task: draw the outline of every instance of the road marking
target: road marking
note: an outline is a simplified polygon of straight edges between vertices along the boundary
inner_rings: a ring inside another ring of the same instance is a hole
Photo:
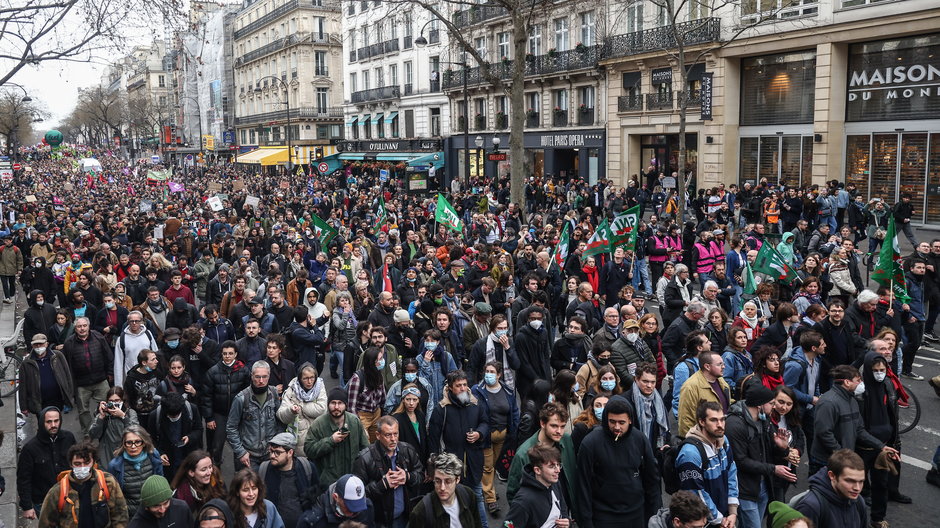
[[[917,355],[917,359],[921,360],[925,360],[937,363],[940,363],[940,359],[931,358],[931,357]]]
[[[901,458],[902,462],[908,464],[924,470],[929,470],[933,467],[931,463],[924,461],[918,459],[905,454],[902,454]]]

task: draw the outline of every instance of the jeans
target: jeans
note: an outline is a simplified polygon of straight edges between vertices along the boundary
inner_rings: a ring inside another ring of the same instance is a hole
[[[344,351],[334,348],[331,353],[330,362],[329,366],[331,375],[338,375],[341,387],[345,385],[343,378],[342,367],[344,363]]]
[[[913,364],[916,354],[922,343],[924,328],[924,321],[917,321],[913,323],[905,323],[903,327],[906,335],[909,339],[903,350],[902,365],[901,372],[905,374],[911,373]]]
[[[650,278],[650,272],[648,262],[646,258],[639,259],[634,262],[632,285],[635,290],[639,290],[641,279],[643,284],[643,291],[648,295],[652,295],[652,286]]]
[[[487,513],[484,502],[483,495],[482,484],[478,484],[474,485],[473,490],[477,498],[479,513],[481,520],[483,528],[488,528],[488,518]]]
[[[909,219],[908,221],[900,223],[901,229],[906,237],[915,248],[917,247],[918,243],[913,233],[911,225]]]
[[[834,216],[829,215],[827,216],[822,216],[820,219],[820,225],[827,224],[830,226],[830,233],[837,233],[838,229],[836,220]]]
[[[12,276],[2,275],[0,277],[0,281],[2,284],[4,294],[4,298],[7,299],[15,297],[16,291],[16,277]]]
[[[79,413],[79,418],[81,427],[84,434],[88,433],[92,420],[92,413],[97,412],[99,402],[107,400],[107,393],[109,389],[108,381],[104,380],[96,384],[85,386],[79,386],[77,389],[77,405]]]
[[[758,501],[752,501],[741,499],[740,498],[738,528],[762,528],[762,520],[768,504],[769,500],[767,491],[762,482],[760,495]]]

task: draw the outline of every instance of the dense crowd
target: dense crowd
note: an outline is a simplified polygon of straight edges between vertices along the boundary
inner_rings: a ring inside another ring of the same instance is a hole
[[[93,154],[79,147],[28,152],[27,171],[5,186],[0,271],[6,303],[15,303],[18,286],[27,294],[23,335],[30,350],[19,373],[19,411],[37,419],[38,431],[19,452],[17,484],[22,515],[46,527],[200,526],[205,528],[448,527],[664,527],[775,527],[886,528],[888,501],[911,502],[900,490],[899,412],[908,402],[901,378],[924,380],[912,367],[923,338],[932,340],[940,303],[940,240],[917,243],[910,227],[911,197],[892,205],[863,198],[837,182],[803,189],[760,183],[689,191],[688,215],[677,220],[676,192],[662,189],[665,175],[650,173],[624,187],[545,177],[526,181],[523,204],[509,203],[509,181],[475,181],[446,195],[461,223],[438,222],[437,197],[405,193],[402,180],[383,183],[370,169],[350,165],[326,177],[253,174],[234,164],[173,169],[171,193],[161,165],[133,164],[99,151],[100,170],[81,171],[77,159]],[[903,259],[907,298],[898,299],[892,286],[869,290],[860,270],[874,266],[891,218],[916,249]],[[637,205],[640,210],[635,242],[598,255],[587,247],[599,224]],[[751,268],[766,244],[795,272],[784,279]],[[797,466],[809,463],[809,491],[794,496]],[[495,479],[505,480],[509,512],[500,512]],[[63,414],[78,413],[81,432],[63,430]],[[221,469],[230,463],[235,476],[226,483]],[[936,466],[927,481],[940,485]],[[928,380],[940,396],[940,377]]]

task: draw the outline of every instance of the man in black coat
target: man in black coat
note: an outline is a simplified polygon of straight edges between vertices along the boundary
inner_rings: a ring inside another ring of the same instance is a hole
[[[615,248],[612,260],[604,264],[599,273],[599,289],[598,293],[607,307],[613,306],[619,302],[619,291],[630,282],[630,265],[624,257],[624,251],[622,247]]]
[[[705,316],[706,308],[704,304],[699,301],[693,301],[685,307],[684,313],[671,322],[663,336],[662,343],[662,348],[667,364],[667,371],[671,374],[674,370],[677,362],[684,352],[686,337],[690,332],[699,329],[699,321]]]
[[[530,463],[524,470],[521,484],[511,504],[504,526],[512,526],[520,528],[539,528],[559,519],[569,519],[569,513],[560,479],[561,473],[561,453],[557,448],[537,445],[527,450]]]
[[[39,509],[44,500],[45,496],[55,483],[59,472],[70,470],[71,464],[67,457],[68,449],[76,443],[74,435],[68,431],[61,430],[61,411],[54,407],[47,407],[38,414],[38,427],[36,435],[25,444],[20,454],[17,464],[17,490],[19,494],[19,504],[25,519],[37,519]]]
[[[520,363],[515,382],[521,401],[525,402],[530,389],[537,379],[552,380],[552,374],[549,362],[549,333],[544,322],[545,316],[541,310],[530,310],[527,315],[526,323],[520,327],[515,337],[514,346]]]
[[[221,346],[220,360],[207,371],[200,396],[200,413],[206,419],[207,443],[215,464],[222,465],[222,451],[225,445],[226,437],[225,431],[230,409],[235,396],[250,384],[250,375],[249,370],[242,361],[237,360],[236,344],[232,341],[226,341]]]
[[[170,392],[163,396],[156,410],[150,413],[147,429],[151,435],[154,445],[161,454],[168,456],[170,462],[169,466],[165,467],[166,474],[175,475],[178,468],[183,459],[192,451],[202,448],[203,424],[202,418],[196,405],[185,400],[179,392]]]
[[[24,321],[23,331],[24,339],[28,344],[36,334],[46,334],[55,323],[56,310],[51,304],[55,300],[55,296],[48,296],[42,291],[38,289],[34,289],[27,295],[28,307],[23,315]],[[48,297],[49,302],[45,302]]]
[[[420,487],[424,478],[424,470],[420,456],[415,448],[407,443],[399,441],[399,422],[391,416],[383,416],[376,421],[378,433],[376,442],[361,451],[353,465],[353,473],[365,483],[367,497],[373,502],[376,520],[381,524],[389,527],[407,524],[410,511],[409,506],[421,493]]]

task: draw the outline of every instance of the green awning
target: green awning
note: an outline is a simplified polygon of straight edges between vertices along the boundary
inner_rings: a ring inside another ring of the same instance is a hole
[[[362,126],[365,126],[368,122],[370,118],[370,114],[366,114],[359,120],[359,124]]]
[[[396,111],[393,112],[389,112],[387,116],[385,118],[385,123],[387,124],[391,124],[398,115],[400,113]]]
[[[433,166],[437,170],[441,169],[445,163],[445,157],[444,152],[438,152],[436,153],[426,154],[416,158],[412,159],[408,162],[408,165],[419,170],[427,170],[427,168]]]
[[[379,113],[375,114],[371,121],[371,124],[375,125],[381,122],[383,115],[382,113]]]
[[[338,155],[340,160],[364,160],[364,154],[360,153],[343,153]]]
[[[354,116],[347,122],[346,126],[353,127],[351,126],[356,126],[358,120],[358,116]]]
[[[317,161],[313,166],[319,170],[319,165],[322,163],[326,163],[328,166],[328,170],[326,174],[331,174],[338,169],[342,168],[342,164],[341,159],[342,154],[331,154],[333,155],[326,156]]]

